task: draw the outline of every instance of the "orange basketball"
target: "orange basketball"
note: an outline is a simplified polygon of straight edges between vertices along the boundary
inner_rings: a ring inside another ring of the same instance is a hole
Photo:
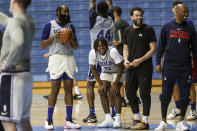
[[[72,39],[72,34],[71,30],[67,28],[64,28],[61,30],[62,34],[59,38],[59,41],[64,44],[70,43]]]

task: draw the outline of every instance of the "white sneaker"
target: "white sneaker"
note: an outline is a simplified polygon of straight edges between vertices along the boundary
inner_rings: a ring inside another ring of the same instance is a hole
[[[105,120],[100,124],[98,124],[98,127],[101,128],[105,128],[110,127],[108,128],[113,127],[113,119],[109,120]]]
[[[121,119],[119,118],[115,118],[115,121],[113,123],[113,128],[121,128],[122,126]]]
[[[188,121],[195,120],[197,120],[197,118],[196,111],[192,110],[194,111],[190,110],[190,112],[187,118]]]
[[[65,121],[64,128],[65,129],[77,129],[81,128],[81,126],[77,124],[72,121]]]
[[[48,130],[53,130],[54,129],[53,122],[51,121],[46,120],[45,123],[45,129]]]
[[[167,124],[163,121],[161,121],[158,127],[153,130],[158,131],[165,131],[167,128]]]
[[[175,119],[176,117],[180,115],[181,111],[182,110],[176,108],[174,109],[173,109],[171,113],[167,116],[167,119],[172,120],[170,119]]]
[[[176,127],[176,131],[189,131],[189,127],[188,127],[185,125],[184,125],[183,121],[179,121],[181,122],[178,122]]]

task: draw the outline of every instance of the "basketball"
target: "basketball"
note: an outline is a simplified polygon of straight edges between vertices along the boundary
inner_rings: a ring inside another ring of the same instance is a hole
[[[67,28],[63,28],[61,31],[62,33],[59,38],[59,41],[64,44],[70,43],[72,39],[72,34],[71,30]]]

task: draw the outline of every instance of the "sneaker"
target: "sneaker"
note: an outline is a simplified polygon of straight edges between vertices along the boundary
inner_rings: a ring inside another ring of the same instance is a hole
[[[78,94],[76,94],[72,97],[75,99],[82,99],[84,97],[80,94],[82,93]]]
[[[158,127],[153,130],[158,131],[165,131],[167,128],[167,124],[163,121],[161,121]]]
[[[173,109],[171,113],[167,116],[167,119],[172,120],[170,119],[175,119],[176,117],[180,115],[181,112],[180,109],[174,108],[176,109]]]
[[[48,99],[48,97],[50,96],[47,95],[43,96],[43,98]]]
[[[65,121],[64,128],[65,129],[77,129],[81,128],[81,126],[77,124],[72,121]]]
[[[136,130],[144,130],[149,129],[149,124],[147,123],[143,123],[145,122],[141,121],[139,122],[135,125],[131,127],[131,129]]]
[[[132,118],[132,121],[131,126],[136,126],[139,122],[140,124],[140,120],[136,120],[135,118]]]
[[[176,127],[176,131],[189,131],[189,127],[188,127],[185,125],[184,125],[183,121],[179,121],[181,122],[178,122]]]
[[[125,99],[124,98],[123,96],[122,101],[122,105],[120,106],[125,107],[127,107],[127,104]]]
[[[45,129],[48,130],[53,130],[54,129],[53,122],[52,120],[46,120],[45,123]]]
[[[191,110],[187,118],[188,121],[197,120],[197,118],[196,111],[192,110]]]
[[[83,122],[90,123],[96,123],[97,122],[97,118],[95,114],[93,115],[95,116],[90,116],[90,113],[89,116],[87,118],[83,119]]]
[[[122,126],[121,119],[120,118],[116,118],[114,122],[113,123],[113,128],[121,128]]]
[[[113,119],[109,120],[105,120],[100,124],[97,126],[100,128],[109,128],[113,127]]]

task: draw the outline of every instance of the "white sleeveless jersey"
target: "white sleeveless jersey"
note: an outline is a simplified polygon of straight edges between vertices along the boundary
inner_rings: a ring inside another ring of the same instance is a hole
[[[73,55],[72,49],[73,50],[71,45],[70,43],[68,44],[62,44],[61,41],[60,43],[58,39],[55,39],[49,47],[49,53],[50,55],[55,54],[65,55],[69,55],[69,56]],[[51,22],[50,20],[51,26],[50,36],[49,37],[54,35],[55,34],[60,30],[63,28],[59,26],[55,20],[52,20]],[[66,24],[64,28],[68,28],[72,30],[70,26],[70,23],[69,23],[67,24]]]
[[[108,46],[112,46],[113,44],[113,35],[115,32],[115,28],[113,20],[109,15],[108,18],[100,17],[102,16],[97,16],[95,24],[91,30],[90,29],[91,45],[92,50],[94,47],[93,45],[95,40],[98,38],[105,38],[107,40],[108,44]]]
[[[110,51],[114,48],[109,47],[109,48],[104,58],[97,52],[96,53],[96,57],[97,63],[101,66],[103,74],[104,73],[117,73],[118,71],[118,67],[114,64],[116,64],[114,60],[110,55]],[[121,55],[117,55],[120,57],[116,59],[120,60],[118,61],[123,61],[123,59]],[[118,54],[118,51],[117,52]]]

